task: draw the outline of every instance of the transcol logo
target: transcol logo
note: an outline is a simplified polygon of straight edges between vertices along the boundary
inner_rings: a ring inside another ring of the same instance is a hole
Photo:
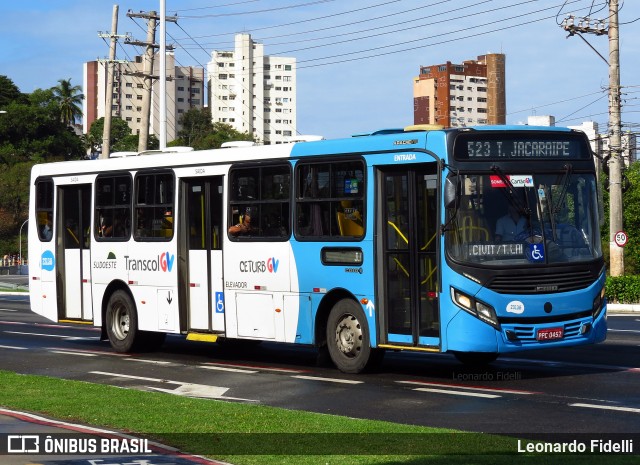
[[[168,252],[160,253],[157,258],[151,259],[138,259],[130,258],[130,256],[124,256],[126,268],[127,271],[156,271],[171,272],[175,259],[175,255],[173,255]]]

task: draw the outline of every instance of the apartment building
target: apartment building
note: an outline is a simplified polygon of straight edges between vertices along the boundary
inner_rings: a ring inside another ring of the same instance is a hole
[[[444,64],[421,66],[419,76],[414,79],[414,124],[436,124],[448,127],[460,127],[493,124],[506,124],[505,68],[505,54],[488,54],[480,56],[475,60],[468,60],[460,64],[453,64],[449,61]]]
[[[201,108],[205,105],[204,71],[203,67],[190,67],[176,66],[173,53],[166,53],[167,74],[166,119],[167,142],[175,139],[180,128],[180,116],[191,108]],[[111,114],[126,121],[134,134],[140,133],[143,109],[142,104],[145,87],[143,75],[144,69],[143,57],[137,56],[133,62],[118,63],[114,64],[114,81]],[[84,80],[83,84],[85,99],[83,105],[83,132],[87,133],[93,122],[106,114],[107,70],[106,61],[93,61],[84,63],[83,72]],[[159,105],[159,83],[154,78],[152,88],[150,124],[150,133],[159,136],[160,128]],[[154,76],[159,76],[159,58],[156,54],[154,61]]]
[[[247,132],[264,145],[283,143],[296,135],[296,58],[269,56],[265,55],[263,44],[254,41],[249,34],[236,34],[234,40],[234,50],[214,50],[211,54],[211,60],[207,65],[207,78],[209,94],[209,105],[213,122],[227,123],[240,132]]]

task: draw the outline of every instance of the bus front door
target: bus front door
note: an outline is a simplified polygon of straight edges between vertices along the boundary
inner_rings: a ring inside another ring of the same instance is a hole
[[[58,194],[57,255],[57,287],[59,319],[82,320],[89,321],[93,319],[91,287],[90,225],[91,213],[91,185],[59,186]]]
[[[222,243],[223,197],[222,190],[224,176],[215,176],[211,177],[193,178],[183,180],[181,185],[182,207],[185,217],[181,220],[179,230],[180,252],[179,271],[182,281],[180,284],[186,305],[180,307],[188,309],[182,315],[182,326],[191,331],[196,331],[220,333],[225,330],[222,259]]]
[[[378,251],[378,269],[382,270],[377,284],[379,299],[382,305],[381,337],[384,344],[418,346],[436,351],[440,345],[440,322],[437,295],[438,278],[437,265],[437,245],[438,241],[437,226],[437,168],[435,163],[406,168],[399,170],[395,167],[390,170],[381,170],[378,174],[378,192],[376,197],[382,204],[377,206],[377,211],[382,213],[377,224],[379,241],[377,245]]]

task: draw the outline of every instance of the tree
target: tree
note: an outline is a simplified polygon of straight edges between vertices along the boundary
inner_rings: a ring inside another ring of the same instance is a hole
[[[23,94],[7,76],[0,76],[0,109],[7,112],[0,116],[0,163],[3,167],[0,171],[0,249],[5,252],[18,251],[17,246],[20,226],[28,216],[28,205],[31,167],[36,163],[65,160],[80,159],[85,154],[82,141],[68,124],[61,121],[61,108],[53,89],[37,89],[31,94]]]
[[[19,88],[15,85],[11,79],[4,75],[0,75],[0,109],[5,110],[8,105],[13,102],[26,103],[26,97],[20,92]]]
[[[125,121],[117,117],[112,117],[111,129],[110,146],[112,152],[132,151],[137,153],[138,147],[139,134],[131,134],[131,129]],[[100,118],[92,124],[88,134],[85,137],[85,142],[92,153],[99,153],[101,149],[103,138],[104,118]],[[159,149],[159,139],[151,133],[148,138],[148,150]]]
[[[36,104],[25,104],[13,102],[4,108],[8,113],[0,118],[0,162],[9,165],[23,161],[39,162],[78,159],[82,158],[84,151],[80,138],[74,133],[72,129],[60,122],[57,107],[47,100],[47,91],[36,91],[33,98]]]
[[[117,148],[120,142],[124,140],[131,135],[131,129],[123,119],[116,117],[112,117],[110,139],[109,144],[113,151],[121,151],[123,148]],[[89,130],[87,137],[92,152],[100,152],[103,140],[104,116],[94,121]],[[137,145],[136,147],[131,150],[137,150]]]
[[[77,119],[82,117],[82,102],[85,96],[81,93],[82,89],[81,86],[71,86],[71,79],[60,79],[58,81],[59,85],[52,88],[53,94],[59,105],[61,121],[66,125],[73,125]]]
[[[625,275],[640,273],[640,162],[632,162],[629,168],[625,170],[624,174],[629,179],[629,187],[623,194],[623,221],[624,229],[628,236],[628,241],[625,247],[624,255],[625,265]]]
[[[177,139],[170,144],[172,146],[178,146],[182,145],[192,147],[197,150],[216,148],[220,147],[222,143],[230,141],[254,141],[253,137],[248,133],[241,133],[229,125],[221,122],[212,123],[209,109],[204,108],[202,109],[192,109],[183,114],[179,122],[183,128],[177,134]]]

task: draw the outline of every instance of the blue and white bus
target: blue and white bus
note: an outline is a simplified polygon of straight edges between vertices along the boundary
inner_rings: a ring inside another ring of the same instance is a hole
[[[30,210],[29,253],[34,258],[30,271],[31,309],[54,321],[86,322],[97,326],[116,351],[127,352],[160,345],[166,334],[181,334],[192,340],[237,339],[311,345],[327,351],[338,369],[355,374],[380,361],[386,349],[454,354],[462,362],[487,363],[504,353],[601,342],[606,336],[605,266],[600,242],[600,209],[594,158],[584,133],[556,127],[487,126],[461,129],[421,128],[391,129],[345,139],[200,151],[151,153],[100,160],[40,164],[32,169]],[[511,209],[512,221],[502,217]]]

